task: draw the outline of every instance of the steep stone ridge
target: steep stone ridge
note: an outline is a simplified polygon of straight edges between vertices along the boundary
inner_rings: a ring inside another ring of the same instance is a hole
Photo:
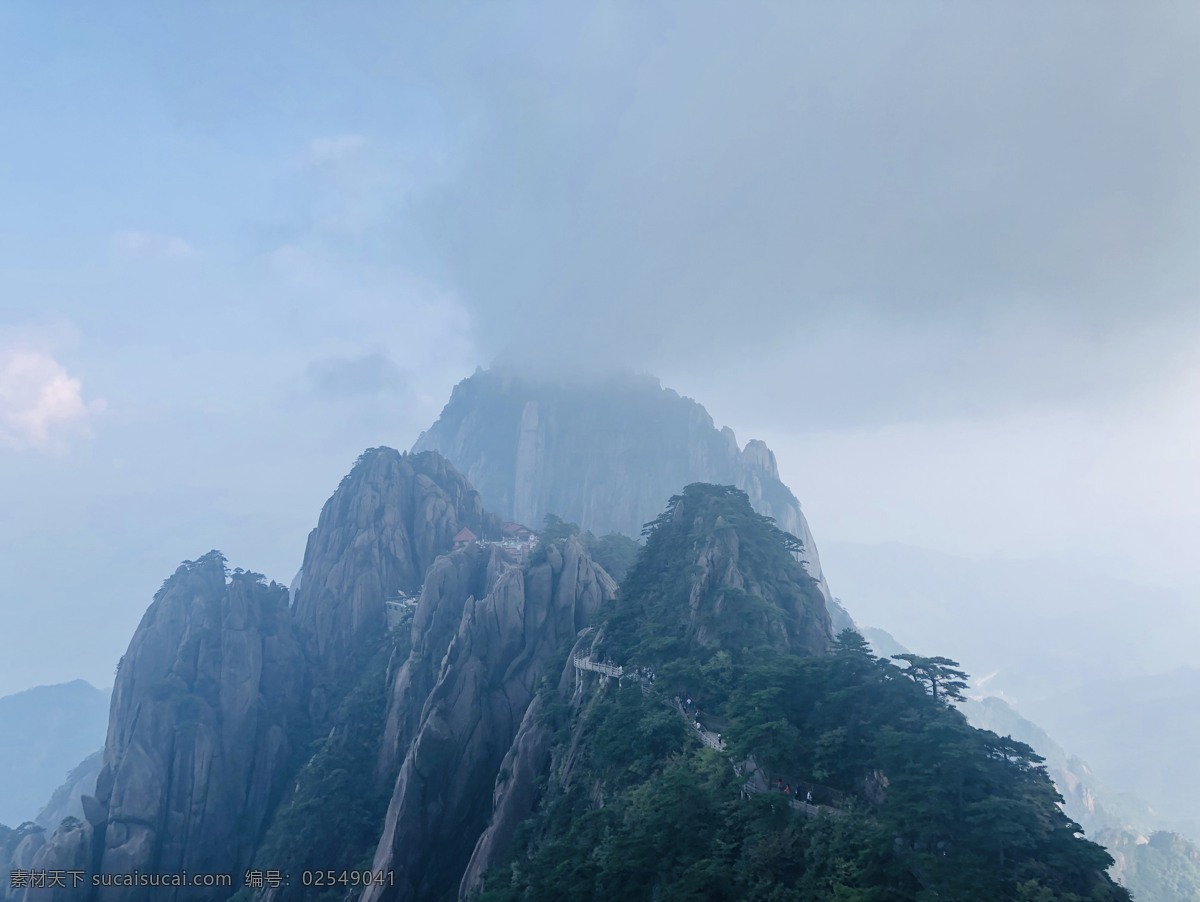
[[[817,585],[794,558],[795,542],[751,507],[745,493],[733,487],[693,484],[671,499],[664,514],[656,519],[644,551],[623,584],[625,588],[605,631],[605,654],[621,662],[638,653],[631,636],[649,630],[660,644],[670,637],[686,647],[735,649],[766,645],[800,654],[821,655],[828,651],[832,642],[831,618]]]
[[[650,376],[614,375],[596,381],[549,383],[525,378],[508,369],[480,370],[457,385],[438,420],[415,442],[414,451],[437,450],[453,463],[487,499],[490,510],[535,527],[550,512],[599,535],[613,530],[634,537],[684,485],[697,482],[734,485],[746,492],[753,506],[803,542],[802,559],[827,599],[831,597],[825,584],[816,547],[797,499],[780,480],[774,455],[762,441],[751,441],[741,451],[731,429],[717,429],[707,411],[698,403],[663,387]]]
[[[521,822],[532,813],[540,794],[539,781],[549,763],[554,736],[545,714],[542,697],[534,698],[527,709],[513,742],[503,760],[493,791],[491,821],[478,839],[459,886],[459,900],[465,900],[481,887],[484,873],[506,861],[511,852],[517,829]],[[592,639],[592,629],[582,632],[561,672],[555,692],[555,699],[560,702],[578,702],[580,692],[572,659],[576,653],[586,653]]]
[[[418,601],[411,628],[411,652],[401,664],[392,682],[386,723],[378,769],[380,775],[395,775],[419,726],[425,702],[436,684],[446,654],[460,627],[465,606],[484,596],[491,590],[500,566],[496,550],[470,546],[438,559],[427,573],[425,585]]]
[[[318,693],[315,715],[320,720],[321,690],[332,690],[353,675],[358,650],[385,629],[385,599],[401,590],[415,593],[435,558],[451,549],[453,537],[464,525],[480,536],[496,528],[495,518],[485,515],[479,493],[437,453],[402,454],[390,448],[375,448],[365,452],[325,505],[307,543],[294,605],[295,621],[306,640]]]
[[[223,556],[213,551],[194,562],[186,562],[162,586],[141,622],[118,669],[103,764],[94,796],[83,796],[84,821],[66,821],[36,854],[34,868],[81,869],[107,874],[200,872],[237,874],[247,863],[286,776],[289,756],[288,730],[302,694],[304,669],[299,645],[292,633],[286,589],[253,573],[236,571],[227,582]],[[150,887],[106,887],[91,893],[71,888],[63,898],[109,900],[214,900],[228,895],[228,890]]]
[[[414,739],[408,748],[397,779],[373,867],[396,873],[396,888],[370,887],[363,893],[364,900],[438,898],[455,888],[491,813],[490,796],[501,765],[532,700],[537,682],[550,662],[559,662],[579,631],[591,621],[602,604],[615,596],[616,587],[610,577],[592,562],[576,538],[548,547],[545,558],[523,570],[514,566],[496,574],[488,594],[477,601],[464,600],[458,629],[441,663],[437,681],[424,704]],[[477,557],[477,567],[487,567],[490,561]]]

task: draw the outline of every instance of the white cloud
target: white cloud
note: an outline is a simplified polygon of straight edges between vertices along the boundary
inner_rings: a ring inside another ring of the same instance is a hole
[[[319,165],[339,161],[354,154],[365,146],[367,142],[366,136],[359,134],[345,134],[341,135],[317,137],[310,141],[303,161],[306,165]]]
[[[103,409],[104,401],[97,399],[85,403],[80,380],[69,375],[64,367],[48,354],[37,350],[15,348],[0,350],[0,446],[57,450],[63,448],[67,438],[85,428],[89,419]]]
[[[186,260],[196,256],[197,252],[194,246],[181,237],[138,230],[123,230],[113,235],[113,244],[118,253],[131,258],[144,259]]]

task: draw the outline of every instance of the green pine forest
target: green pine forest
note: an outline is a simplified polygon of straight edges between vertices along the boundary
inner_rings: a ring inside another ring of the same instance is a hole
[[[547,681],[541,703],[556,741],[536,812],[521,826],[510,862],[488,873],[480,896],[488,902],[543,899],[820,900],[879,902],[886,900],[1123,900],[1131,897],[1105,874],[1112,858],[1061,811],[1057,792],[1032,747],[970,726],[955,706],[966,677],[949,658],[879,659],[856,632],[842,632],[826,655],[800,654],[793,643],[820,600],[816,587],[792,555],[799,542],[753,511],[743,493],[729,487],[692,485],[646,528],[644,545],[598,633],[592,652],[631,668],[652,667],[656,677],[647,694],[637,679],[589,680],[581,699],[565,699]],[[774,780],[818,786],[819,816],[795,810],[781,792],[743,793],[748,758]],[[668,700],[691,696],[706,727],[722,732],[724,751],[706,748]],[[699,579],[715,548],[734,549],[743,584]]]

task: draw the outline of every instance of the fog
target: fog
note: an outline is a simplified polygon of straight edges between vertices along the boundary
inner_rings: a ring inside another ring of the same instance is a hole
[[[1200,166],[1200,11],[1186,4],[704,4],[500,5],[472,10],[357,3],[352,13],[323,4],[74,8],[24,2],[0,9],[0,61],[7,138],[0,181],[0,616],[7,647],[0,659],[0,694],[82,676],[103,687],[153,592],[178,563],[217,546],[237,565],[289,581],[321,504],[365,446],[407,446],[435,419],[454,382],[497,359],[552,378],[619,366],[654,372],[746,438],[767,439],[821,542],[899,542],[966,556],[1061,557],[1196,595],[1200,530]]]

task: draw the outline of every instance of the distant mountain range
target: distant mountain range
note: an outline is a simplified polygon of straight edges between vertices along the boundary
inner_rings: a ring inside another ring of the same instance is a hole
[[[109,712],[109,690],[99,690],[82,679],[62,684],[41,686],[0,698],[0,822],[14,826],[24,821],[33,821],[73,768],[104,744]]]

